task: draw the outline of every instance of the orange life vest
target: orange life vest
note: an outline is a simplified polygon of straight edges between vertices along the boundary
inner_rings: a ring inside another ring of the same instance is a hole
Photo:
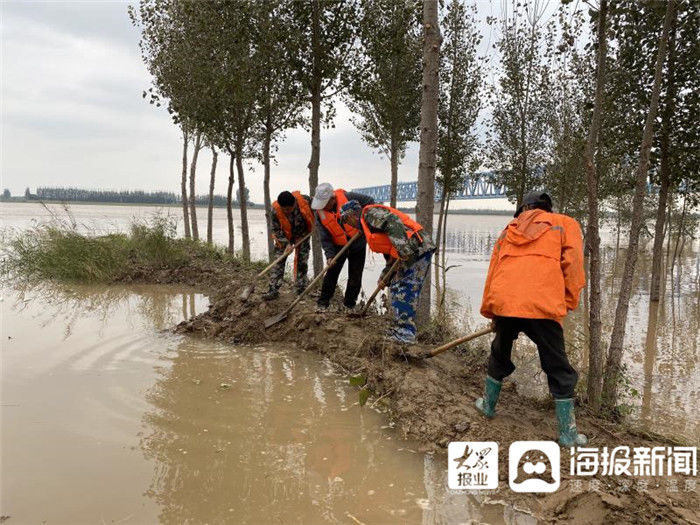
[[[381,232],[372,232],[365,221],[364,216],[367,211],[372,208],[382,208],[387,210],[401,219],[406,229],[406,234],[409,239],[414,235],[418,235],[418,238],[422,240],[418,232],[424,228],[421,225],[406,214],[396,209],[386,206],[377,204],[367,206],[363,209],[361,217],[361,223],[367,243],[371,250],[378,253],[387,254],[394,258],[399,258],[398,253],[392,244],[388,235]]]
[[[292,192],[295,198],[300,211],[307,225],[307,233],[312,231],[314,223],[314,216],[309,204],[299,191]],[[279,204],[276,200],[272,205],[286,238],[291,242],[293,241],[292,234],[292,225]]]
[[[317,210],[321,224],[326,228],[331,235],[333,243],[338,246],[342,246],[346,244],[350,238],[354,236],[359,230],[349,225],[340,226],[340,209],[348,200],[344,190],[340,189],[334,191],[336,199],[336,212],[329,212],[325,210]]]

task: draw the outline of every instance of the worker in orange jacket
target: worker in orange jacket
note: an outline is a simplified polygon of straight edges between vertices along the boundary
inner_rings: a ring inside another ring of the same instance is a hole
[[[513,342],[522,331],[537,345],[542,370],[546,373],[550,392],[554,398],[559,434],[559,443],[563,446],[578,446],[587,444],[587,438],[577,432],[573,408],[573,397],[578,375],[567,359],[561,322],[568,312],[577,308],[580,294],[585,282],[581,228],[576,220],[565,215],[552,213],[552,200],[547,193],[536,191],[526,195],[522,203],[494,246],[482,299],[481,314],[492,320],[496,334],[491,346],[484,396],[476,401],[477,409],[487,417],[493,417],[503,379],[516,370],[511,358]]]
[[[295,250],[294,263],[293,267],[296,293],[300,294],[306,289],[308,282],[308,260],[311,246],[309,238],[295,248],[295,244],[307,234],[313,230],[315,219],[313,212],[310,206],[311,198],[297,191],[291,192],[283,190],[272,204],[272,213],[270,217],[271,234],[273,241],[273,259],[285,256],[280,262],[271,269],[269,289],[263,296],[263,300],[270,301],[279,297],[279,290],[282,284],[287,257]]]

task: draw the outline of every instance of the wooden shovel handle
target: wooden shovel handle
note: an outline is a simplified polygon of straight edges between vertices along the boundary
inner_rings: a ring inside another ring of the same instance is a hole
[[[311,282],[304,291],[300,293],[293,303],[285,310],[284,315],[287,315],[301,300],[313,287],[318,281],[320,281],[330,268],[349,248],[353,242],[357,240],[363,233],[358,232],[343,246],[329,263],[325,267]]]
[[[360,316],[364,316],[367,312],[370,306],[382,288],[378,284],[376,288],[365,304],[360,313]],[[399,266],[401,259],[397,259],[390,268],[382,280],[390,278]]]
[[[494,332],[490,326],[485,328],[462,337],[445,344],[429,352],[426,357],[430,358],[469,341],[488,334]]]
[[[264,276],[268,272],[276,265],[290,254],[284,253],[273,261],[256,276],[256,279]],[[312,235],[313,231],[308,233],[293,245],[292,251],[298,247]]]

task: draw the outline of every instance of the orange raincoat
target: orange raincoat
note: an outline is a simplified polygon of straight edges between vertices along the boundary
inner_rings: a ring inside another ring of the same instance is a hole
[[[510,222],[497,241],[492,254],[480,311],[486,318],[501,317],[516,317],[532,319],[551,319],[560,322],[568,312],[577,308],[580,294],[585,282],[583,259],[583,244],[580,226],[576,220],[567,216],[537,209],[526,211]]]

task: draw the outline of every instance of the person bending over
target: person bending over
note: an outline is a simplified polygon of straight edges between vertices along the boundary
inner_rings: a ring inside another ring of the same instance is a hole
[[[340,189],[334,190],[330,183],[322,183],[317,186],[313,200],[311,204],[312,209],[317,210],[317,224],[319,228],[320,239],[327,263],[331,261],[342,247],[357,233],[358,229],[348,225],[340,225],[340,212],[342,205],[351,200],[355,200],[363,206],[374,204],[374,200],[369,196]],[[327,310],[336,287],[340,273],[346,260],[348,261],[348,279],[344,297],[344,306],[350,310],[354,309],[361,287],[366,255],[366,244],[364,239],[360,238],[355,241],[345,253],[326,273],[323,280],[321,292],[317,302],[317,312],[323,312]]]
[[[384,254],[387,262],[381,274],[378,284],[382,287],[390,281],[391,304],[394,311],[394,322],[388,337],[395,342],[403,344],[415,343],[416,336],[416,310],[420,293],[429,269],[435,246],[430,236],[424,231],[421,225],[399,210],[383,205],[371,205],[363,207],[356,201],[350,201],[342,206],[342,222],[362,231],[368,245],[373,252]],[[393,276],[387,277],[387,273],[397,259],[401,259],[401,263]]]
[[[271,233],[273,241],[273,260],[284,254],[285,258],[271,269],[270,274],[269,290],[262,296],[266,300],[272,300],[278,297],[284,274],[287,257],[294,248],[294,244],[312,230],[314,226],[314,216],[310,206],[311,198],[298,192],[282,191],[272,206],[273,212],[271,218]],[[295,249],[294,270],[295,286],[297,294],[301,293],[306,287],[308,283],[308,261],[310,250],[310,238],[308,238]]]

